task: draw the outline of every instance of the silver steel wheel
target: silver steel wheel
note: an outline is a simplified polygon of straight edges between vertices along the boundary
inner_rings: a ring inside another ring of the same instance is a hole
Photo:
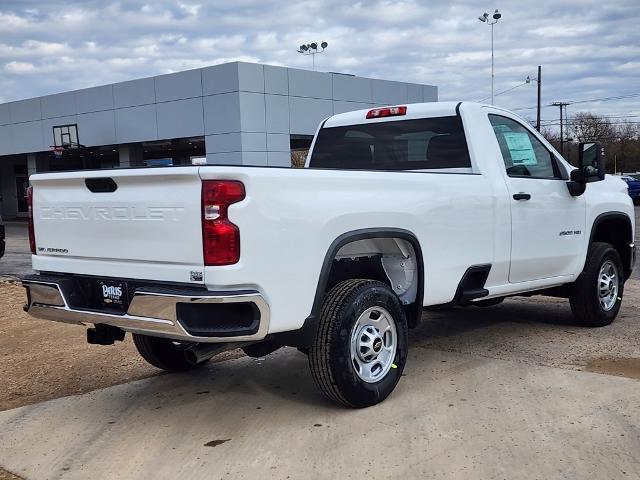
[[[619,288],[619,280],[617,268],[613,262],[608,260],[603,263],[598,276],[598,286],[599,302],[604,311],[610,311],[615,305],[617,300]]]
[[[359,378],[368,383],[374,383],[385,377],[392,365],[396,354],[397,344],[397,332],[395,322],[390,313],[384,308],[375,306],[367,309],[359,317],[352,328],[351,335],[350,353],[353,366]]]

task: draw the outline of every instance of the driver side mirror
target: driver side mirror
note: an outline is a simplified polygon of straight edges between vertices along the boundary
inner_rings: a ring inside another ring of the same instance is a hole
[[[604,180],[606,172],[604,161],[604,150],[600,143],[596,142],[582,142],[578,144],[579,154],[578,168],[581,173],[584,182],[587,183]]]
[[[572,196],[578,196],[585,192],[587,182],[588,183],[604,180],[606,172],[604,160],[604,151],[600,143],[596,142],[580,142],[578,146],[579,159],[578,160],[578,168],[570,173],[571,181],[566,183]]]

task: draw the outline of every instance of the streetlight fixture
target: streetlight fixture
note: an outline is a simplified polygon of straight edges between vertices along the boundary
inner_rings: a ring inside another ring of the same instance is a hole
[[[303,55],[312,55],[312,64],[314,72],[315,70],[315,55],[323,52],[328,46],[328,42],[324,41],[320,43],[320,49],[318,48],[318,44],[315,42],[310,43],[301,45],[297,51],[299,53]]]
[[[494,26],[502,16],[498,9],[495,9],[494,13],[492,16],[493,21],[489,18],[489,14],[485,12],[480,17],[479,15],[478,20],[486,24],[491,26],[491,103],[493,106],[494,100]]]

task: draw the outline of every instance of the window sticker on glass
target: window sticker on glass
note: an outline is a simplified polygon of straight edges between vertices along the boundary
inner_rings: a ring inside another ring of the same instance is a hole
[[[528,134],[527,133],[511,132],[506,132],[502,134],[507,144],[511,157],[513,165],[517,165],[534,166],[538,164],[534,149]]]
[[[506,125],[499,124],[495,125],[494,123],[493,128],[495,133],[497,134],[501,134],[513,131]]]

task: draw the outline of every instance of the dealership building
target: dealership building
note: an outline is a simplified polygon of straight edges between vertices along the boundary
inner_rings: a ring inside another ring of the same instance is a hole
[[[292,152],[308,149],[319,122],[333,114],[383,105],[437,101],[437,86],[364,78],[345,74],[320,72],[250,63],[235,62],[0,104],[0,178],[1,212],[5,219],[26,216],[27,207],[24,197],[30,173],[76,169],[109,169],[121,167],[204,164],[292,166]]]

